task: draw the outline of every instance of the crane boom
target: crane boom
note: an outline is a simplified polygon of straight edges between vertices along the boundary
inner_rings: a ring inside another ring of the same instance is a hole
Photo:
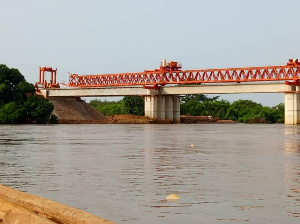
[[[168,84],[190,84],[213,83],[233,83],[265,81],[284,81],[288,84],[298,84],[300,77],[300,63],[297,58],[296,60],[290,59],[286,65],[280,66],[251,67],[239,68],[208,69],[190,70],[181,70],[181,64],[173,61],[167,63],[163,61],[159,69],[151,70],[145,70],[144,72],[112,74],[94,75],[86,75],[70,74],[69,79],[69,84],[65,84],[71,87],[96,87],[119,86],[129,86],[140,85],[145,86],[149,85],[154,86],[162,86]],[[290,80],[294,81],[291,83],[287,82]]]

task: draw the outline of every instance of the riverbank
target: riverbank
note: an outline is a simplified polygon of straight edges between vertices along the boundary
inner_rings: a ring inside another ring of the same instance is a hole
[[[69,206],[40,197],[13,189],[7,187],[3,185],[0,185],[0,223],[9,223],[46,224],[77,224],[81,223],[94,224],[114,224],[114,222],[98,217],[94,215]]]
[[[59,123],[62,124],[172,124],[173,122],[169,120],[152,119],[148,117],[128,114],[126,115],[115,115],[103,117],[101,119],[93,120],[77,120],[63,119],[59,119]],[[218,119],[210,118],[206,116],[181,116],[180,121],[180,123],[187,124],[207,124],[212,123],[210,124],[216,123],[220,124],[221,123],[227,124],[231,123],[235,123],[235,121],[229,120],[222,120]]]

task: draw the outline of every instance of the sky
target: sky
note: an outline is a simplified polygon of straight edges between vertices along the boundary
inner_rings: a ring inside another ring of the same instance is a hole
[[[189,69],[221,68],[278,65],[285,65],[289,58],[299,58],[300,40],[300,29],[298,29],[300,0],[247,0],[187,0],[183,1],[175,0],[112,0],[108,1],[96,0],[0,0],[0,23],[1,27],[0,44],[0,64],[5,64],[11,68],[17,68],[25,77],[28,82],[35,83],[38,79],[39,66],[58,68],[57,77],[59,82],[68,82],[68,73],[87,74],[98,74],[136,72],[158,68],[160,62],[164,59],[181,62],[184,70]],[[221,98],[231,101],[241,99],[249,99],[267,106],[273,106],[284,102],[284,94],[237,94],[233,95],[221,95]]]

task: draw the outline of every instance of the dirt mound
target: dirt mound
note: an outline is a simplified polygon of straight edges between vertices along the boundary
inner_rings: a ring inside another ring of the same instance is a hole
[[[97,110],[87,103],[78,98],[72,97],[74,98],[64,98],[54,97],[49,99],[54,105],[54,109],[53,114],[57,116],[60,123],[68,123],[74,121],[102,121],[106,120],[106,117],[102,114],[97,111]]]

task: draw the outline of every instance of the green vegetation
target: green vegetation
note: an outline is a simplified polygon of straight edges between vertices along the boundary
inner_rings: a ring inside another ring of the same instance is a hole
[[[142,97],[138,96],[127,96],[122,100],[124,101],[125,111],[126,114],[133,114],[143,116],[144,114],[144,101]]]
[[[50,116],[54,108],[53,104],[49,100],[39,96],[34,95],[35,93],[35,89],[34,85],[27,82],[22,74],[16,69],[12,68],[8,68],[6,65],[0,64],[0,123],[5,124],[13,124],[34,123],[43,124],[49,122],[50,118],[53,123],[57,122],[56,116]]]
[[[121,100],[116,102],[114,101],[111,102],[98,100],[91,100],[90,105],[94,106],[98,111],[106,116],[114,115],[127,114],[141,115],[142,117],[144,114],[144,102],[142,97],[138,96],[126,96]]]
[[[219,97],[208,97],[202,94],[198,95],[187,95],[181,98],[181,115],[200,116],[212,116],[219,119],[228,119],[243,123],[284,123],[284,104],[280,104],[274,107],[263,106],[250,100],[240,100],[236,101],[231,104],[229,101],[223,100],[219,100]],[[98,100],[93,100],[89,103],[96,108],[100,112],[107,116],[118,114],[127,114],[144,115],[144,102],[141,96],[129,96],[117,102],[110,102]]]
[[[125,114],[125,108],[123,100],[117,101],[118,102],[112,101],[113,102],[106,101],[102,101],[97,99],[91,101],[90,104],[91,105],[96,108],[99,112],[106,116],[114,115]]]
[[[243,123],[259,122],[280,123],[284,121],[284,105],[282,104],[277,105],[279,106],[271,107],[263,106],[260,104],[253,102],[249,100],[239,100],[234,102],[233,102],[228,110],[226,115],[226,119],[230,119]]]
[[[208,115],[215,117],[215,118],[226,119],[226,115],[227,111],[230,106],[229,102],[225,100],[218,101],[218,97],[216,97],[210,98],[204,95],[200,94],[201,95],[188,95],[182,98],[181,101],[181,114],[183,115],[198,116],[210,116]]]
[[[219,97],[210,98],[203,95],[196,95],[192,96],[188,95],[188,96],[182,98],[181,103],[181,114],[195,116],[206,116],[210,115],[215,118],[224,119],[228,119],[243,123],[284,123],[284,104],[280,104],[274,107],[263,106],[250,100],[240,100],[236,101],[231,104],[225,100],[218,100]]]

